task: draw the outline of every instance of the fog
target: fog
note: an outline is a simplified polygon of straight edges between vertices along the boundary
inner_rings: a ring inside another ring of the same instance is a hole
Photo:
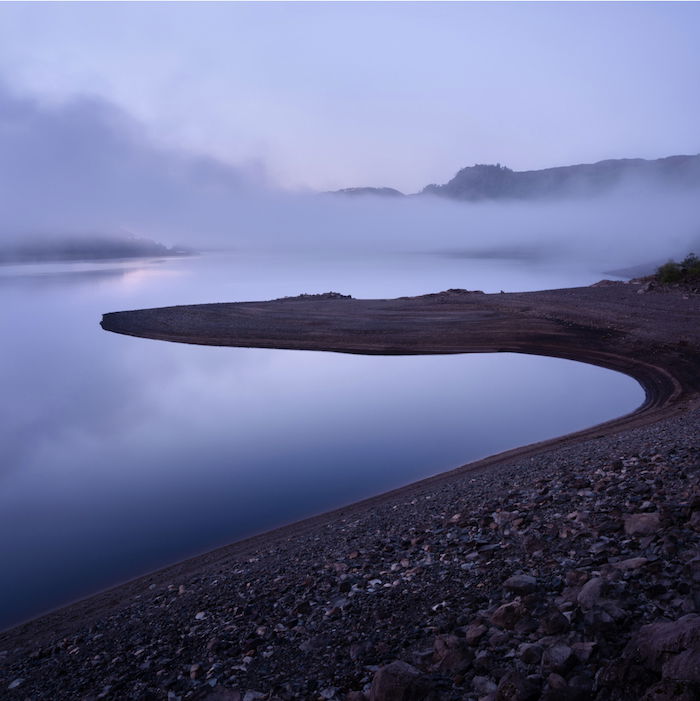
[[[111,103],[89,96],[60,103],[47,103],[0,88],[0,235],[5,246],[37,237],[69,237],[77,235],[131,235],[198,249],[223,248],[269,250],[352,250],[413,253],[433,252],[461,256],[548,259],[562,263],[589,264],[608,269],[665,260],[700,248],[700,221],[697,190],[675,191],[638,181],[624,183],[606,196],[530,202],[512,201],[456,202],[432,196],[389,198],[370,195],[353,197],[281,190],[268,181],[262,166],[239,166],[157,145],[137,121]]]

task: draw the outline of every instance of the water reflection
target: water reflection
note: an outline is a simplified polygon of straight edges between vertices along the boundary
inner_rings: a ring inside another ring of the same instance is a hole
[[[629,411],[642,401],[642,391],[632,379],[593,367],[552,359],[511,355],[381,358],[305,352],[199,347],[130,338],[102,332],[97,324],[103,311],[165,304],[267,297],[328,290],[326,269],[317,274],[288,260],[226,265],[192,259],[128,267],[119,276],[75,277],[75,284],[49,288],[4,282],[1,325],[6,329],[0,378],[5,394],[0,426],[4,457],[0,466],[0,556],[2,560],[0,625],[4,626],[126,578],[231,540],[394,487],[491,453],[586,426]],[[353,262],[337,261],[334,270],[356,276],[354,285],[343,288],[361,297],[390,288],[411,295],[442,273],[425,260],[421,281],[413,278],[413,264],[384,270],[374,261],[363,278]],[[468,272],[473,279],[486,272],[478,267]]]

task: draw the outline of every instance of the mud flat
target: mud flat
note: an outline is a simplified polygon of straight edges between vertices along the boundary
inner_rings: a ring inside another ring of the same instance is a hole
[[[700,491],[697,486],[700,469],[700,297],[685,290],[613,283],[593,287],[515,294],[486,295],[459,290],[397,300],[355,300],[327,294],[255,303],[198,305],[105,314],[101,325],[109,331],[176,342],[380,354],[520,352],[574,359],[625,372],[639,380],[646,392],[645,404],[629,415],[574,434],[503,453],[371,499],[267,533],[178,564],[77,603],[0,635],[0,697],[22,698],[372,699],[693,699],[700,693]]]

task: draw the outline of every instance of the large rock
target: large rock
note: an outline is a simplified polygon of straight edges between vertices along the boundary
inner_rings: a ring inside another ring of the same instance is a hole
[[[672,622],[655,623],[643,626],[631,639],[620,658],[607,666],[598,677],[602,686],[614,689],[626,689],[626,695],[619,698],[649,701],[664,701],[672,699],[700,699],[700,615],[690,614]]]
[[[642,627],[630,642],[626,651],[626,656],[635,656],[645,665],[662,674],[663,678],[675,680],[700,682],[700,615],[690,614],[672,622],[650,624]]]
[[[369,697],[369,701],[426,701],[430,696],[429,685],[417,669],[403,661],[395,661],[387,665],[379,668],[374,675]]]

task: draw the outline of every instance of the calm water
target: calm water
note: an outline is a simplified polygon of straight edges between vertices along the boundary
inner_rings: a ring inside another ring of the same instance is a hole
[[[98,323],[103,312],[169,304],[260,299],[333,290],[364,298],[417,294],[455,287],[493,291],[589,284],[602,276],[594,272],[533,268],[514,261],[474,261],[424,256],[309,258],[235,254],[165,261],[17,266],[0,268],[0,316],[3,338],[0,380],[4,396],[0,411],[0,628],[130,577],[245,536],[427,476],[492,453],[594,424],[632,410],[644,399],[640,386],[626,376],[573,362],[512,354],[383,358],[307,352],[199,347],[136,339],[102,332]]]

